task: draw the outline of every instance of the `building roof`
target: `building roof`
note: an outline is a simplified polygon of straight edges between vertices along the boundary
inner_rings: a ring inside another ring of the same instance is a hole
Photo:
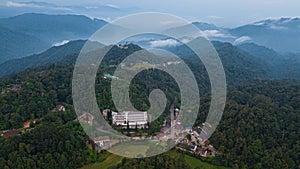
[[[11,90],[13,91],[17,91],[21,89],[22,89],[22,85],[21,84],[17,84],[13,86]]]
[[[57,105],[56,108],[59,109],[63,109],[65,107],[62,105]]]
[[[106,78],[113,79],[117,79],[118,77],[108,74],[104,74],[105,79]]]
[[[164,133],[162,132],[156,132],[155,135],[158,136],[164,136]]]
[[[28,121],[24,122],[23,127],[24,128],[29,128],[31,123],[30,120],[26,120]]]
[[[6,138],[11,137],[9,136],[14,136],[19,134],[19,130],[15,129],[7,131],[4,133],[3,132],[3,137]]]
[[[200,135],[201,134],[201,130],[197,127],[193,127],[193,129],[196,133]]]
[[[123,122],[127,122],[131,125],[143,125],[147,124],[147,121],[148,117],[147,112],[139,112],[129,111],[125,111],[118,114],[113,115],[113,122],[119,124],[126,124]]]
[[[206,149],[198,148],[197,148],[195,152],[197,154],[206,155],[207,151]]]
[[[32,121],[33,123],[34,124],[39,120],[36,118]]]
[[[110,141],[110,140],[109,136],[98,136],[100,137],[96,137],[92,140],[97,141]]]
[[[206,141],[205,139],[203,143],[206,145],[209,145],[210,143],[210,142],[207,138]]]

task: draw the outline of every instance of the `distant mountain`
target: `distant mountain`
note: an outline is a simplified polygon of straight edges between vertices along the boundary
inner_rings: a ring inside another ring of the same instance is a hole
[[[213,44],[215,47],[218,53],[224,67],[227,78],[234,82],[237,82],[252,79],[266,79],[270,78],[270,69],[266,63],[263,60],[259,59],[248,53],[243,51],[229,43],[223,43],[214,41]]]
[[[292,53],[285,54],[281,54],[271,49],[267,48],[266,47],[257,45],[253,43],[247,43],[239,45],[238,46],[239,48],[254,56],[259,59],[263,60],[271,68],[271,72],[272,78],[300,78],[300,54],[290,54]]]
[[[193,22],[192,24],[197,27],[201,30],[219,30],[220,28],[213,24],[202,22]]]
[[[193,22],[192,24],[201,30],[203,33],[209,40],[216,41],[228,42],[233,43],[235,41],[235,37],[230,34],[227,29],[219,27],[215,26],[217,25],[201,22]]]
[[[297,53],[293,54],[287,54],[285,55],[285,59],[282,60],[282,64],[279,64],[278,66],[278,70],[282,78],[292,78],[299,79],[300,77],[300,53]]]
[[[261,79],[269,78],[269,74],[268,66],[264,62],[232,45],[229,43],[214,42],[215,47],[223,63],[225,70],[229,83],[237,83],[246,80],[250,79],[263,78]],[[19,72],[25,69],[29,68],[53,63],[63,61],[70,63],[74,63],[81,48],[85,41],[74,41],[62,46],[52,48],[40,54],[27,57],[20,59],[11,60],[4,63],[0,65],[0,77],[13,73]],[[196,70],[201,70],[201,72],[197,72],[197,76],[202,77],[206,72],[203,64],[199,62],[194,62],[193,59],[194,55],[189,49],[184,46],[178,46],[173,48],[169,48],[168,50],[173,52],[184,59],[187,60],[188,64]],[[109,56],[113,56],[117,58],[110,59],[106,57],[108,64],[118,64],[109,60],[114,60],[120,62],[125,58],[116,57],[117,56],[121,55],[128,56],[123,52],[128,52],[125,50],[120,50],[115,47],[110,52]],[[142,49],[138,46],[129,44],[132,50],[136,51]]]
[[[165,49],[171,47],[178,46],[183,43],[180,42],[186,43],[190,39],[186,37],[182,37],[181,39],[174,39],[170,37],[160,34],[147,33],[147,34],[133,36],[123,41],[123,43],[128,42],[136,44],[143,47],[144,48],[152,48],[156,47]],[[177,27],[174,27],[166,30],[162,33],[166,33],[176,31],[180,32],[185,32],[191,28],[191,26],[193,26],[199,29],[205,37],[212,41],[216,41],[229,42],[234,43],[235,39],[226,29],[218,27],[216,25],[203,22],[194,22],[189,24]]]
[[[280,54],[274,50],[260,45],[254,44],[256,43],[243,43],[245,44],[240,44],[236,46],[241,49],[266,62],[267,63],[274,64],[278,63],[279,60],[283,59],[284,56]]]
[[[261,45],[271,48],[282,53],[287,53],[291,52],[295,53],[300,52],[300,31],[299,27],[300,23],[300,18],[282,18],[280,19],[270,19],[257,22],[247,25],[236,28],[230,30],[230,33],[234,36],[238,37],[242,37],[247,40],[255,43]]]
[[[50,44],[45,41],[38,38],[34,36],[23,33],[16,31],[11,30],[3,27],[0,27],[0,56],[0,64],[10,59],[15,58],[26,55],[27,54],[32,54],[35,52],[48,47]]]
[[[8,18],[0,19],[0,27],[3,27],[4,31],[9,31],[9,34],[3,33],[2,34],[1,38],[6,40],[5,43],[7,44],[4,49],[0,50],[1,55],[0,55],[3,60],[8,60],[10,59],[23,57],[32,54],[40,52],[49,48],[55,44],[63,43],[61,42],[66,41],[82,39],[86,39],[90,36],[101,27],[107,23],[102,20],[95,19],[91,19],[85,16],[77,15],[54,15],[38,14],[30,13]]]
[[[189,24],[177,27],[175,27],[165,31],[166,32],[171,32],[175,30],[178,31],[184,32],[190,29],[192,25],[202,31],[203,35],[209,39],[209,40],[214,41],[231,42],[231,43],[234,42],[235,38],[225,29],[212,24],[201,22],[194,22]]]
[[[72,41],[66,44],[61,46],[53,47],[44,52],[39,54],[35,54],[24,58],[10,60],[1,64],[0,65],[0,77],[14,73],[20,72],[28,68],[31,68],[49,64],[58,62],[64,60],[67,56],[72,55],[78,55],[83,46],[86,42],[85,40],[79,40],[75,41]],[[90,46],[89,44],[89,49],[86,49],[91,51],[103,46],[102,44],[95,42],[88,42],[92,44]]]
[[[264,20],[250,24],[231,29],[222,28],[212,24],[200,22],[195,22],[191,23],[202,31],[203,33],[209,40],[214,41],[229,42],[236,45],[240,44],[253,42],[254,43],[271,48],[278,52],[283,53],[300,53],[300,22],[300,18],[282,18],[280,19],[272,19]],[[182,30],[187,29],[189,25],[186,25],[181,27],[173,28],[171,29],[177,29]]]
[[[300,62],[299,55],[296,54],[282,55],[271,49],[251,43],[247,43],[234,46],[232,44],[215,41],[212,41],[222,61],[226,74],[229,83],[236,83],[250,79],[289,78],[300,78],[300,71],[299,64]],[[0,65],[0,77],[21,71],[28,68],[64,61],[70,63],[74,63],[80,50],[85,42],[86,41],[74,41],[61,46],[51,48],[43,53],[23,58],[8,61]],[[168,50],[181,57],[190,61],[195,57],[193,52],[184,45],[179,44],[162,48]],[[197,67],[201,66],[201,70],[200,74],[205,71],[204,65],[197,63],[189,62],[192,66]],[[119,53],[122,52],[114,48],[111,52]],[[139,50],[139,47],[133,45],[134,50]],[[114,60],[120,61],[123,58],[115,58]],[[160,41],[169,40],[167,39],[163,39]],[[100,47],[97,43],[94,45]],[[149,35],[152,41],[151,37],[154,35]]]
[[[85,16],[77,15],[51,15],[31,13],[8,18],[4,18],[0,19],[0,31],[2,39],[0,41],[5,39],[5,43],[0,48],[0,63],[10,59],[18,58],[41,52],[56,44],[62,44],[71,40],[86,39],[97,30],[107,23],[105,21],[97,19],[92,19]],[[300,23],[300,18],[282,18],[276,20],[272,19],[256,22],[252,24],[242,26],[237,28],[231,29],[222,28],[212,24],[200,22],[195,22],[191,23],[202,31],[203,33],[209,40],[214,41],[229,42],[236,45],[252,42],[272,49],[281,53],[300,53],[300,31],[299,27]],[[149,35],[147,37],[135,38],[132,42],[143,47],[157,47],[157,44],[169,45],[174,46],[175,42],[163,36],[159,38],[160,42],[156,43],[157,36]],[[32,1],[31,5],[53,6],[53,4],[40,4]],[[189,25],[186,25],[181,27],[173,28],[182,30],[186,29]],[[27,43],[24,43],[25,38]]]
[[[224,67],[228,83],[239,83],[239,82],[251,79],[266,79],[270,78],[270,69],[266,63],[262,59],[257,58],[250,54],[227,42],[223,42],[213,41],[213,45],[218,53]],[[177,46],[172,48],[168,48],[169,51],[173,53],[182,58],[190,60],[198,60],[198,58],[193,51],[191,51],[186,45]],[[199,68],[200,65],[202,70],[205,71],[204,65],[192,62],[192,65]]]
[[[84,14],[88,16],[98,17],[105,18],[116,18],[122,16],[128,15],[128,14],[140,11],[139,7],[130,7],[126,8],[115,5],[113,3],[105,4],[101,3],[85,4],[76,5],[76,4],[71,5],[71,4],[65,5],[58,3],[47,1],[48,2],[32,1],[26,1],[28,2],[21,1],[17,2],[13,0],[10,0],[0,4],[0,18],[4,18],[19,15],[26,13],[46,13],[52,15],[61,14],[59,15],[72,14]]]
[[[107,23],[102,20],[95,19],[91,19],[85,16],[79,15],[52,15],[29,13],[31,14],[25,14],[9,18],[0,19],[0,25],[9,29],[28,34],[42,39],[51,43],[55,43],[60,42],[64,40],[86,39],[93,33],[101,27]]]

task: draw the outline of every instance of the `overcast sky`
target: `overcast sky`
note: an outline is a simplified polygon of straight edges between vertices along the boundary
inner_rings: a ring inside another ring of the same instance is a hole
[[[122,9],[135,9],[135,11],[160,12],[164,12],[177,15],[192,21],[204,21],[216,24],[216,25],[226,27],[233,27],[255,21],[271,17],[296,16],[300,16],[300,0],[205,0],[207,1],[199,0],[38,0],[36,1],[52,3],[59,5],[83,6],[104,5],[110,5],[110,6]],[[6,6],[9,1],[4,0],[0,0],[1,5]],[[20,3],[27,0],[12,0],[9,2],[15,2]],[[132,13],[133,11],[128,11],[128,13]],[[93,16],[97,18],[102,16]],[[112,17],[113,20],[116,17]]]

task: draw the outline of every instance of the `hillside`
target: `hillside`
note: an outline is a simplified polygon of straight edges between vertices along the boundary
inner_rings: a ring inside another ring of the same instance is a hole
[[[223,119],[219,125],[217,130],[213,135],[211,140],[218,149],[224,153],[223,158],[228,159],[226,163],[236,168],[297,168],[300,164],[299,158],[300,156],[300,138],[299,131],[300,109],[299,105],[300,97],[300,81],[285,80],[279,81],[252,81],[244,83],[235,87],[230,87],[226,109],[223,115]]]
[[[281,54],[271,49],[267,48],[266,47],[257,45],[253,43],[246,43],[244,44],[238,45],[238,49],[239,48],[243,50],[257,58],[263,61],[268,65],[271,70],[271,77],[274,78],[284,79],[287,78],[294,78],[299,79],[300,77],[300,55],[298,54],[290,54],[292,53],[285,54]]]
[[[279,19],[269,19],[256,22],[252,24],[245,25],[237,28],[231,29],[230,32],[233,36],[240,37],[247,37],[250,41],[255,43],[275,50],[282,53],[290,53],[288,52],[296,53],[300,52],[299,43],[300,35],[300,31],[298,26],[300,23],[300,18],[281,18]]]
[[[77,41],[72,41],[62,46],[53,47],[49,49],[42,53],[33,55],[26,57],[23,58],[10,60],[4,63],[0,64],[0,77],[14,73],[20,72],[28,68],[32,68],[57,62],[61,61],[67,57],[68,56],[73,54],[78,55],[78,54],[83,46],[86,42],[85,40],[79,40]],[[91,43],[90,48],[92,48],[88,50],[93,50],[102,46],[101,44],[94,42],[89,42]]]
[[[22,84],[22,90],[0,95],[1,111],[0,119],[1,129],[20,128],[25,120],[36,118],[41,119],[33,131],[5,140],[1,138],[0,143],[4,145],[1,151],[0,166],[18,167],[21,155],[26,162],[26,166],[37,166],[46,165],[52,168],[57,164],[74,168],[96,162],[104,162],[107,156],[102,153],[97,153],[89,150],[85,144],[86,137],[77,123],[73,122],[74,116],[71,93],[71,81],[73,65],[62,63],[27,70],[21,73],[5,78],[1,82],[1,87],[5,88],[17,83]],[[300,85],[299,81],[290,81],[286,80],[276,81],[257,81],[245,82],[237,86],[228,86],[229,93],[224,116],[217,130],[211,139],[212,144],[223,154],[213,159],[201,159],[205,162],[236,168],[294,168],[299,165],[299,127],[299,107]],[[136,106],[141,108],[148,103],[143,83],[148,84],[150,80],[152,88],[158,86],[169,94],[173,95],[177,93],[168,76],[157,74],[139,75],[133,84],[133,101]],[[184,166],[190,168],[184,160],[178,162],[178,158],[183,159],[182,154],[174,158],[168,155],[162,155],[151,159],[141,160],[126,159],[116,167],[124,168],[138,164],[152,166],[162,165],[173,166]],[[101,103],[100,109],[114,106],[109,97],[109,81],[96,80],[97,97]],[[205,96],[203,100],[197,123],[201,123],[207,113],[209,102],[209,96]],[[68,105],[65,113],[50,112],[58,104]],[[99,76],[106,72],[108,67],[100,67]],[[55,141],[38,142],[39,138],[47,140],[51,138]],[[31,158],[38,159],[40,163],[32,163]],[[30,151],[25,147],[30,147],[35,151]],[[56,149],[59,144],[62,149]],[[78,147],[83,153],[78,153]],[[64,155],[57,155],[56,151]],[[45,149],[41,147],[54,147]],[[153,77],[149,80],[145,77]],[[114,58],[112,54],[110,60]],[[61,158],[65,158],[62,163]],[[6,160],[14,162],[10,163]]]
[[[213,42],[214,45],[220,57],[224,67],[226,75],[229,80],[231,79],[236,82],[245,80],[256,79],[268,79],[270,76],[270,69],[265,62],[258,58],[256,58],[252,55],[246,52],[245,52],[234,46],[229,43],[225,43]]]
[[[264,79],[270,77],[270,71],[268,67],[262,60],[251,55],[228,43],[214,42],[215,47],[222,61],[226,74],[228,82],[232,84],[241,82],[247,80],[260,78]],[[19,72],[27,68],[41,65],[45,65],[51,63],[62,60],[65,58],[73,63],[76,61],[76,57],[73,56],[67,57],[67,55],[74,54],[76,55],[81,48],[84,41],[75,42],[77,41],[58,47],[54,47],[40,54],[27,57],[20,59],[12,60],[7,62],[0,65],[0,77],[6,75],[13,73]],[[184,46],[168,49],[184,59],[192,68],[194,70],[200,70],[197,72],[195,72],[200,79],[205,85],[209,85],[208,79],[204,76],[207,76],[206,71],[203,64],[198,61],[194,62],[192,58],[194,57],[193,53],[189,49]],[[123,58],[121,57],[112,59],[120,62]],[[112,61],[110,64],[117,64]],[[81,45],[77,44],[81,42]]]
[[[50,44],[45,41],[34,36],[30,35],[3,27],[0,25],[0,54],[0,64],[10,59],[17,58],[18,58],[27,54],[32,54],[36,52],[40,52],[44,49],[48,48]]]
[[[48,42],[56,43],[64,40],[83,39],[88,37],[97,30],[101,27],[107,23],[102,20],[95,19],[91,19],[85,16],[79,15],[52,15],[29,13],[29,14],[25,14],[13,17],[8,18],[0,19],[0,25],[7,28],[34,36],[42,39]]]
[[[5,60],[16,58],[20,58],[26,56],[40,52],[49,48],[56,44],[62,43],[64,41],[68,41],[82,39],[86,39],[90,36],[97,30],[107,23],[102,20],[95,19],[91,19],[85,16],[79,15],[54,15],[40,14],[30,13],[8,18],[0,18],[0,26],[10,31],[9,34],[1,34],[4,39],[3,44],[7,44],[4,49],[0,51],[1,57]],[[6,51],[10,51],[10,55],[5,55]]]
[[[277,52],[284,53],[299,53],[300,32],[299,29],[300,22],[300,18],[294,18],[284,17],[286,18],[273,19],[269,19],[263,20],[233,28],[224,28],[213,25],[215,24],[210,24],[202,22],[193,22],[192,24],[201,30],[204,36],[206,36],[209,40],[214,41],[228,42],[237,45],[245,43],[253,43],[273,49]],[[189,27],[186,25],[181,27],[173,28],[171,29],[176,29],[183,30]]]
[[[270,69],[266,63],[262,60],[238,48],[227,42],[223,43],[224,42],[212,41],[213,45],[218,53],[223,65],[226,74],[227,82],[230,84],[235,84],[246,80],[253,79],[266,79],[270,78]],[[202,63],[194,62],[192,60],[198,60],[198,58],[187,46],[183,45],[181,46],[167,49],[173,52],[180,57],[192,61],[191,64],[195,67],[201,67],[201,71],[206,71]]]

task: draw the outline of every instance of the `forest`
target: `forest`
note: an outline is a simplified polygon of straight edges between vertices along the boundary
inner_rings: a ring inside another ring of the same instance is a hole
[[[22,128],[26,120],[40,119],[31,126],[32,130],[22,129],[19,135],[6,138],[0,137],[0,168],[78,168],[96,162],[101,162],[105,157],[102,152],[93,151],[93,145],[86,135],[78,122],[74,121],[76,117],[72,104],[71,78],[74,65],[65,60],[61,62],[27,70],[1,79],[0,88],[7,89],[17,84],[21,84],[22,88],[17,91],[0,94],[0,131]],[[300,168],[300,126],[299,122],[300,118],[300,80],[256,80],[246,80],[238,84],[231,83],[228,87],[228,97],[222,121],[210,140],[220,154],[212,160],[199,158],[199,160],[207,161],[211,164],[233,168]],[[170,105],[172,101],[177,100],[176,104],[180,104],[179,92],[171,77],[161,72],[150,69],[137,76],[131,84],[131,96],[133,104],[142,110],[146,110],[149,106],[148,95],[151,90],[158,87],[165,92]],[[121,163],[117,164],[111,168],[140,168],[144,166],[150,168],[191,168],[181,157],[173,158],[167,155],[161,155],[156,157],[141,159],[123,159]],[[115,109],[110,96],[110,82],[100,78],[105,73],[111,73],[114,69],[108,66],[99,67],[98,77],[96,79],[96,91],[98,101],[103,103],[98,107],[102,110],[106,108]],[[209,87],[205,87],[203,94],[200,110],[196,125],[202,123],[208,112],[210,98]],[[114,56],[125,56],[140,48],[134,48],[135,50],[126,52],[117,50],[110,54],[106,64],[117,64],[120,60],[114,60]],[[65,105],[67,111],[63,112],[52,111],[59,104]],[[153,123],[152,129],[154,133],[159,127],[159,118],[157,123]],[[70,56],[69,61],[75,57]],[[199,79],[199,83],[204,82]]]

